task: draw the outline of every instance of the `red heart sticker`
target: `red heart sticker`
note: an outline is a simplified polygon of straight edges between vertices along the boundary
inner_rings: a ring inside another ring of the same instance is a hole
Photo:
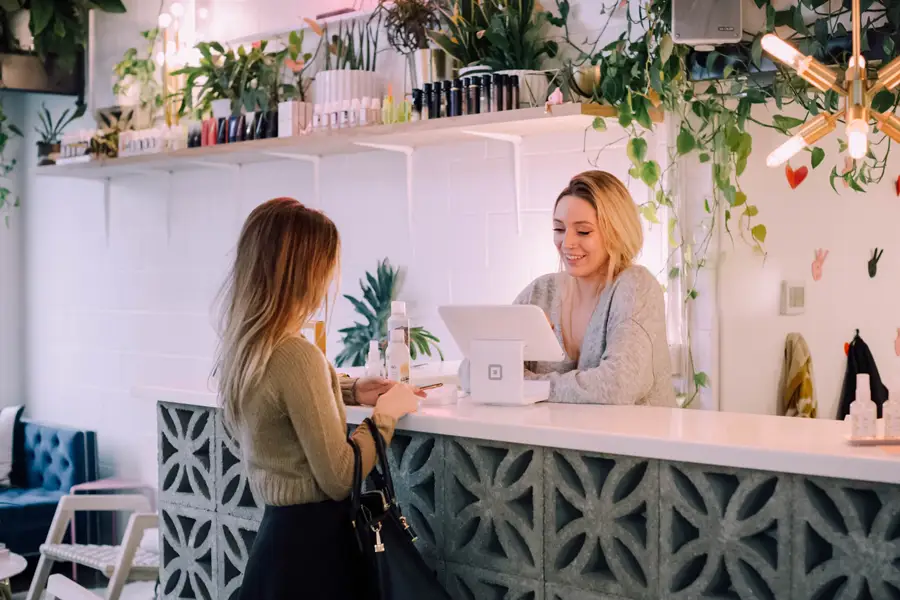
[[[793,170],[788,163],[785,168],[785,176],[791,188],[796,189],[806,178],[808,174],[808,167],[803,166],[796,170]]]
[[[899,175],[895,183],[895,192],[898,197],[900,197],[900,177]]]

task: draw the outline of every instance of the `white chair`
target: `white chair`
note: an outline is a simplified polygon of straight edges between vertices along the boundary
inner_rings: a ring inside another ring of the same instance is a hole
[[[40,546],[41,555],[26,600],[38,600],[47,585],[54,562],[69,562],[101,571],[109,580],[104,599],[109,600],[118,600],[126,581],[156,581],[159,569],[159,553],[139,547],[145,530],[158,527],[158,516],[151,511],[150,501],[143,495],[67,495],[60,500],[45,543]],[[74,544],[62,544],[69,523],[75,513],[83,511],[132,511],[121,544],[117,546]]]
[[[55,574],[50,576],[46,588],[48,600],[102,600],[101,597],[86,589],[75,582],[60,574]]]

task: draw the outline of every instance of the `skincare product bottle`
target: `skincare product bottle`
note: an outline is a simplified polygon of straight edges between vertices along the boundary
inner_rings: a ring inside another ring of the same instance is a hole
[[[422,120],[423,98],[423,91],[419,89],[414,89],[412,92],[412,101],[410,121],[416,122]]]
[[[383,124],[382,115],[382,108],[380,99],[376,98],[372,98],[370,102],[370,116],[369,125],[376,125]]]
[[[372,123],[369,118],[370,104],[370,97],[363,97],[361,103],[360,101],[358,116],[358,126],[366,126]]]
[[[342,129],[348,128],[350,125],[350,104],[349,100],[344,100],[341,105],[340,118],[339,127]]]
[[[513,101],[513,95],[512,91],[513,87],[513,78],[517,76],[503,75],[504,91],[504,110],[514,110]]]
[[[441,117],[442,103],[443,103],[442,94],[442,85],[440,81],[433,84],[433,92],[430,116],[431,119],[436,119]]]
[[[405,384],[409,384],[410,362],[410,351],[404,339],[402,330],[397,329],[390,332],[390,342],[387,349],[387,376],[389,380]]]
[[[312,131],[320,131],[321,127],[322,109],[321,104],[315,104],[314,107],[312,122]]]
[[[456,117],[462,115],[462,102],[463,98],[462,93],[462,85],[459,78],[453,80],[452,84],[450,104],[450,116]]]
[[[369,342],[369,350],[365,367],[365,372],[367,377],[383,377],[383,366],[378,340],[374,340]]]
[[[387,325],[389,333],[395,330],[402,330],[404,335],[403,340],[408,346],[409,342],[409,319],[407,315],[407,310],[406,303],[402,301],[393,301],[391,304],[391,313],[388,319]]]
[[[467,77],[462,79],[462,89],[461,87],[462,95],[461,109],[460,114],[462,115],[466,115],[471,113],[471,107],[469,99],[471,79]]]
[[[426,120],[432,118],[431,113],[433,102],[432,84],[427,82],[424,86],[422,101],[422,112],[421,119]]]
[[[382,117],[381,122],[387,124],[394,122],[394,103],[392,93],[392,87],[389,83],[387,94],[384,99],[382,106]]]
[[[359,123],[360,103],[358,99],[354,98],[351,103],[351,105],[348,120],[348,126],[352,128],[357,127]]]
[[[877,408],[871,397],[870,379],[868,374],[862,373],[857,375],[855,400],[850,404],[851,434],[852,438],[871,438],[876,436],[876,428]]]
[[[472,80],[469,87],[469,95],[468,110],[469,114],[479,114],[481,111],[481,84],[479,78],[475,76]]]
[[[452,116],[451,103],[452,81],[446,80],[442,83],[443,89],[443,95],[441,117],[448,117]]]
[[[335,130],[339,129],[339,106],[337,102],[331,102],[328,109],[329,121],[329,130]]]
[[[894,395],[889,395],[888,400],[884,402],[882,409],[882,413],[884,421],[884,436],[887,438],[900,438],[900,400],[894,399]]]
[[[481,91],[480,106],[481,112],[492,112],[492,98],[491,75],[483,75],[481,83]]]
[[[492,100],[492,112],[498,112],[504,110],[503,91],[503,86],[502,75],[498,74],[493,74],[493,86],[492,91],[493,95]]]
[[[511,108],[515,110],[520,108],[520,97],[519,80],[518,76],[514,75],[510,77],[511,104]]]

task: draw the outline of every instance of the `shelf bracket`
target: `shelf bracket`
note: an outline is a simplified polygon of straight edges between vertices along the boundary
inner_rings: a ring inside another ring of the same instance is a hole
[[[507,134],[473,130],[463,130],[463,133],[477,137],[505,142],[512,144],[514,155],[515,202],[516,223],[518,236],[522,234],[522,206],[524,191],[524,187],[522,163],[522,143],[524,138],[520,135]]]
[[[414,168],[413,165],[414,155],[416,148],[412,146],[373,143],[369,142],[355,142],[356,145],[390,152],[401,153],[406,156],[406,181],[407,213],[408,227],[413,257],[416,255],[413,232],[414,232],[413,215],[414,204],[413,179]]]
[[[306,162],[310,163],[313,169],[314,198],[315,206],[321,209],[321,197],[320,176],[321,156],[317,155],[313,155],[281,152],[264,152],[265,155],[276,158]]]
[[[240,169],[241,165],[239,164],[225,163],[197,160],[183,160],[183,164],[189,164],[197,166],[215,169],[235,171]]]
[[[104,229],[107,248],[109,248],[111,241],[111,178],[106,176],[103,180],[103,201],[104,223]]]

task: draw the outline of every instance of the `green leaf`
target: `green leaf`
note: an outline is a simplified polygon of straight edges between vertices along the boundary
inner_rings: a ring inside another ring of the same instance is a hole
[[[745,214],[749,217],[753,217],[757,216],[759,211],[757,207],[753,205],[747,205],[746,209],[745,210]]]
[[[729,185],[723,189],[723,193],[729,205],[733,207],[736,206],[736,199],[737,191],[734,186]]]
[[[885,112],[889,111],[893,108],[895,100],[894,94],[886,90],[882,90],[875,95],[871,102],[872,109],[878,112]]]
[[[746,203],[747,197],[745,193],[741,191],[737,191],[735,195],[735,199],[733,205],[735,207],[743,205]]]
[[[672,54],[674,47],[674,43],[670,34],[666,33],[660,41],[659,50],[661,62],[664,64],[668,62]]]
[[[716,62],[721,55],[718,51],[710,51],[707,56],[706,64],[705,64],[707,72],[712,73],[715,67]]]
[[[711,207],[710,207],[708,199],[704,199],[704,209],[706,213],[711,213]]]
[[[647,153],[648,145],[646,140],[640,137],[630,138],[627,147],[627,155],[631,161],[636,166],[640,166],[646,157]]]
[[[607,131],[607,126],[605,120],[601,117],[596,117],[593,121],[592,126],[594,130],[599,131]]]
[[[831,186],[835,192],[836,193],[838,193],[838,190],[836,189],[835,182],[836,179],[841,177],[837,170],[837,167],[833,167],[833,169],[830,175],[830,182]]]
[[[669,270],[668,277],[670,279],[677,279],[680,275],[680,269],[677,267],[673,267]]]
[[[755,226],[751,229],[751,233],[752,237],[760,243],[764,243],[767,235],[767,231],[765,225],[760,224]]]
[[[695,289],[690,289],[687,294],[690,299],[696,299],[699,295],[698,291]]]
[[[782,115],[773,115],[773,123],[775,127],[785,132],[804,123],[803,120]]]
[[[682,127],[676,139],[677,150],[680,155],[684,155],[689,153],[696,148],[696,141],[694,136],[686,127]]]
[[[825,157],[825,153],[823,149],[818,147],[814,147],[812,151],[811,161],[811,165],[813,169],[819,166]]]
[[[30,28],[33,35],[37,37],[45,31],[53,18],[54,12],[54,4],[49,0],[34,0],[31,5],[31,11]]]
[[[894,56],[895,44],[893,39],[887,36],[883,44],[883,49],[885,56],[890,58]]]
[[[736,160],[735,167],[736,176],[740,177],[744,172],[746,168],[748,160],[746,156],[741,156]]]
[[[660,222],[657,215],[656,208],[651,204],[646,204],[639,209],[643,217],[649,222],[655,224],[659,224]]]
[[[755,66],[760,67],[762,58],[762,47],[761,42],[762,36],[758,34],[754,39],[752,45],[751,52],[751,56],[752,62]]]
[[[732,65],[728,65],[724,68],[723,73],[723,79],[728,79],[732,74],[734,70],[733,66]]]
[[[709,387],[710,384],[708,375],[704,372],[695,372],[693,378],[693,380],[696,386],[703,388]]]
[[[709,154],[707,153],[701,153],[698,158],[700,163],[705,163],[709,162],[711,158]]]
[[[775,21],[776,11],[773,5],[770,2],[766,7],[766,26],[765,28],[766,32],[772,32],[775,26]]]
[[[653,126],[649,113],[649,102],[646,98],[640,97],[635,97],[633,100],[634,106],[634,116],[636,121],[643,127],[648,130],[652,130]]]
[[[660,177],[660,168],[657,162],[652,160],[644,163],[641,172],[641,180],[647,185],[651,187],[655,186],[658,182]]]
[[[793,21],[791,27],[798,33],[802,35],[808,35],[808,29],[805,23],[802,12],[796,5],[793,9]]]
[[[98,9],[105,12],[120,14],[126,12],[126,8],[121,0],[92,0],[87,3],[90,7]]]
[[[628,110],[626,105],[623,104],[619,109],[618,120],[621,127],[625,128],[629,127],[632,123],[633,117],[632,113]]]

